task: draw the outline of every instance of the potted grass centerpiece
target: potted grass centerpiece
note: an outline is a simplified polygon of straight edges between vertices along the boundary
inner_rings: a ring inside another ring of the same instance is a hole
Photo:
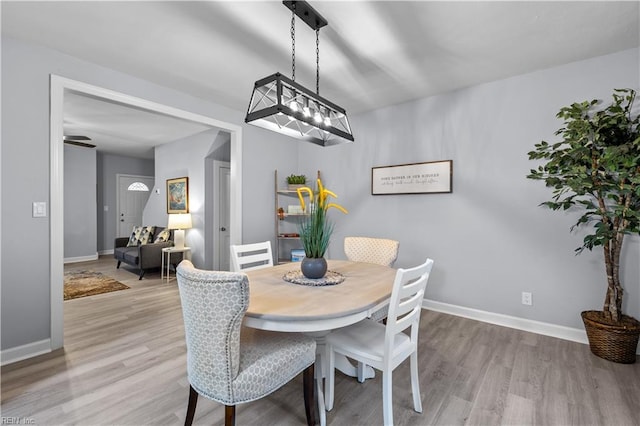
[[[640,322],[622,313],[624,291],[620,273],[620,262],[624,237],[628,235],[640,235],[640,116],[632,111],[636,93],[630,89],[616,89],[613,94],[613,103],[601,109],[597,100],[576,103],[560,109],[557,117],[564,120],[564,126],[556,132],[563,140],[552,144],[542,141],[528,155],[530,160],[545,160],[544,164],[531,171],[527,178],[544,181],[547,187],[553,188],[552,200],[540,204],[553,210],[581,209],[583,213],[571,229],[592,224],[591,232],[585,236],[582,245],[575,250],[579,255],[584,249],[591,250],[599,246],[603,251],[606,280],[606,292],[602,310],[583,311],[582,315],[592,353],[602,358],[619,363],[633,363],[636,359],[636,350],[640,333]]]
[[[317,179],[318,189],[314,192],[310,187],[304,187],[297,189],[300,205],[303,211],[307,213],[299,222],[299,228],[300,240],[305,252],[305,256],[301,263],[301,271],[304,276],[311,279],[317,279],[325,276],[327,269],[327,263],[324,256],[329,245],[331,236],[333,231],[333,223],[327,218],[327,210],[333,207],[346,214],[348,213],[346,209],[335,203],[330,202],[330,197],[337,198],[337,195],[331,191],[323,187],[321,180]],[[309,198],[309,205],[307,206],[304,200],[305,193]]]

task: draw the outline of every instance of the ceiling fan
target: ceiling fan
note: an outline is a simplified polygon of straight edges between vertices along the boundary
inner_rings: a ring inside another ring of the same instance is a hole
[[[89,143],[83,141],[91,141],[91,138],[81,135],[64,135],[63,138],[64,143],[83,147],[90,148],[94,148],[97,146],[96,145]]]

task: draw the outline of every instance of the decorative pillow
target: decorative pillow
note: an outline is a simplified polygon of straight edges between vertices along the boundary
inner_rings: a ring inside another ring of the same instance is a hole
[[[137,246],[149,243],[149,241],[155,229],[155,226],[134,226],[133,230],[128,243],[127,247]]]
[[[170,240],[171,233],[170,230],[165,228],[156,236],[153,242],[155,243],[162,242],[166,242]]]

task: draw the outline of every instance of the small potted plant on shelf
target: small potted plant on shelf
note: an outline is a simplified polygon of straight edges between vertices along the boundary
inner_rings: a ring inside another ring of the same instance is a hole
[[[299,223],[299,228],[300,240],[305,252],[305,256],[301,264],[301,270],[303,275],[308,278],[317,279],[324,277],[327,270],[327,263],[324,256],[328,247],[333,229],[333,225],[327,217],[327,210],[333,207],[346,214],[348,213],[346,209],[335,203],[330,202],[330,197],[337,198],[337,195],[331,191],[323,187],[321,180],[317,179],[318,190],[315,193],[310,187],[302,187],[297,190],[301,208],[304,211],[308,211],[310,215],[303,217]],[[304,199],[304,192],[309,196],[309,209],[307,210]]]
[[[563,140],[552,144],[543,141],[535,145],[535,150],[528,153],[530,160],[546,160],[545,164],[530,172],[527,178],[544,181],[547,187],[553,188],[553,199],[540,204],[553,210],[581,209],[583,213],[571,229],[584,225],[593,224],[592,232],[584,238],[582,245],[576,249],[576,253],[599,246],[603,251],[607,283],[603,309],[599,311],[583,311],[582,315],[592,353],[602,358],[619,363],[633,363],[636,359],[636,350],[640,333],[640,321],[622,314],[623,288],[620,273],[620,263],[624,235],[640,235],[640,115],[631,113],[636,93],[630,89],[616,89],[613,94],[613,103],[604,108],[598,108],[599,101],[582,102],[560,109],[557,117],[564,120],[564,126],[556,132]]]
[[[296,190],[299,188],[303,187],[306,183],[306,176],[304,175],[298,175],[292,174],[288,176],[287,175],[286,180],[288,185],[288,189],[291,190]]]

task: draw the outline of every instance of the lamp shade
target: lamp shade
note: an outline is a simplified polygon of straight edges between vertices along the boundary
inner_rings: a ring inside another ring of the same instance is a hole
[[[169,214],[168,225],[168,229],[187,229],[192,228],[192,219],[190,213],[186,213],[182,214]]]

